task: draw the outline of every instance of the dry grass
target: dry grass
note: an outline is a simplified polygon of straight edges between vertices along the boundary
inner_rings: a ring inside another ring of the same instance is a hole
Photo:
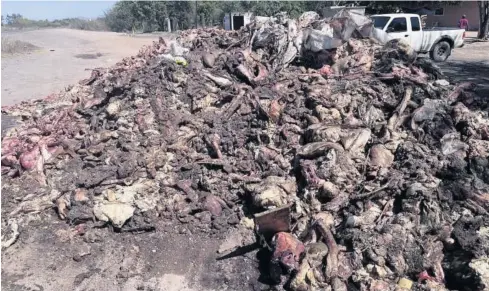
[[[7,37],[2,37],[1,40],[1,50],[2,54],[20,54],[34,51],[40,48],[28,42],[27,42],[16,40],[11,39]]]

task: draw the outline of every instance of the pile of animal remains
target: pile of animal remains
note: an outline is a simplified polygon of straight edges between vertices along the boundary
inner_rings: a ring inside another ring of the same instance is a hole
[[[209,232],[249,223],[254,214],[285,206],[292,210],[290,231],[277,233],[270,244],[274,252],[270,277],[278,281],[288,279],[287,288],[298,290],[411,290],[479,289],[488,288],[489,248],[488,208],[489,200],[489,123],[486,103],[472,92],[473,84],[454,86],[443,80],[438,68],[397,42],[382,47],[368,37],[369,23],[361,26],[345,13],[327,21],[309,13],[297,20],[289,20],[283,16],[257,21],[239,31],[204,29],[184,31],[174,44],[162,40],[108,69],[95,69],[90,78],[56,96],[3,109],[3,114],[20,117],[20,124],[2,139],[3,201],[16,207],[2,214],[17,222],[28,213],[55,209],[61,218],[75,224],[83,222],[93,226],[92,217],[124,232],[149,227],[143,214],[153,211],[161,218],[175,219]]]

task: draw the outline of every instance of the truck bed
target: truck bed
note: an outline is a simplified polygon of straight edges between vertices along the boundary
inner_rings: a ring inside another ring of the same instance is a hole
[[[421,48],[419,52],[427,52],[431,50],[434,44],[435,44],[443,38],[447,36],[454,41],[454,47],[459,47],[463,42],[463,35],[464,29],[454,28],[443,28],[439,28],[429,29],[423,29],[423,39]]]

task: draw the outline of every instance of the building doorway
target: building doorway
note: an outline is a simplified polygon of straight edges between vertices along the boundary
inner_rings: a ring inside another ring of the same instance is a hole
[[[232,17],[233,24],[233,28],[234,30],[238,30],[242,27],[244,26],[244,16],[238,16],[236,15]]]

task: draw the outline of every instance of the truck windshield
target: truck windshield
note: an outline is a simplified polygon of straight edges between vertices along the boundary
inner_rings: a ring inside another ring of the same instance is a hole
[[[374,23],[374,27],[379,29],[383,29],[390,19],[390,17],[386,16],[374,16],[376,17],[372,17],[372,19]]]

